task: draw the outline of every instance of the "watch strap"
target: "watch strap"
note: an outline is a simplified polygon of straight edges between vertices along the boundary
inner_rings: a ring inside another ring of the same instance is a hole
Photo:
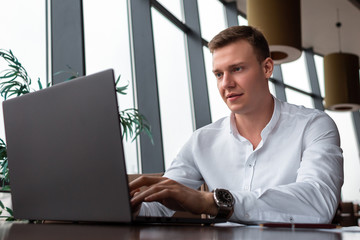
[[[229,219],[233,213],[234,211],[234,200],[232,195],[228,190],[222,189],[215,189],[214,191],[213,189],[214,199],[214,200],[216,204],[218,207],[218,212],[216,216],[212,216],[212,218],[223,219]],[[216,195],[217,193],[217,191],[224,191],[231,195],[232,201],[232,203],[228,205],[223,205],[225,204],[221,203],[221,200],[217,199]]]
[[[220,219],[229,219],[231,216],[234,210],[233,207],[226,208],[224,207],[219,207],[218,210],[218,212],[216,216],[215,217],[215,218]]]

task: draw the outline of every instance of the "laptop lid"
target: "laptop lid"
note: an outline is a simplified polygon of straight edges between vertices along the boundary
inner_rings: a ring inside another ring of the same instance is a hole
[[[8,100],[3,102],[4,119],[9,163],[11,191],[14,215],[18,219],[41,220],[98,221],[111,222],[131,222],[131,215],[126,170],[124,158],[118,107],[113,70],[107,70],[91,75],[82,77],[41,90]]]

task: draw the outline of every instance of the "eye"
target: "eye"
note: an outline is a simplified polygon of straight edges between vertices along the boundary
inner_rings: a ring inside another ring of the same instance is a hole
[[[235,72],[241,71],[243,68],[239,66],[237,67],[236,67],[232,70]]]
[[[218,72],[216,73],[214,73],[216,78],[219,79],[223,76],[223,74]]]

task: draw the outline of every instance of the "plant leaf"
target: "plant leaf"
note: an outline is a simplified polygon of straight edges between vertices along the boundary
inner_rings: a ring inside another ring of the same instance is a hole
[[[41,82],[39,78],[37,82],[38,82],[39,89],[43,89],[42,83]]]

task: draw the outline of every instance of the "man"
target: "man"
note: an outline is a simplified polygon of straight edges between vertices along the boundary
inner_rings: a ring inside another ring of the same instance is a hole
[[[209,44],[209,48],[213,56],[213,71],[217,80],[217,85],[221,96],[231,111],[231,116],[223,118],[194,132],[190,139],[181,150],[163,177],[142,177],[130,183],[132,198],[131,202],[136,215],[141,206],[140,215],[169,215],[178,210],[207,214],[217,217],[227,217],[230,221],[253,222],[292,222],[325,223],[331,222],[340,199],[340,191],[343,181],[343,160],[338,131],[334,122],[324,112],[282,102],[269,93],[268,80],[272,74],[274,64],[270,57],[268,44],[261,32],[249,26],[237,26],[226,29],[213,38]],[[211,192],[195,191],[205,180]],[[139,191],[141,186],[148,186],[147,190]]]

